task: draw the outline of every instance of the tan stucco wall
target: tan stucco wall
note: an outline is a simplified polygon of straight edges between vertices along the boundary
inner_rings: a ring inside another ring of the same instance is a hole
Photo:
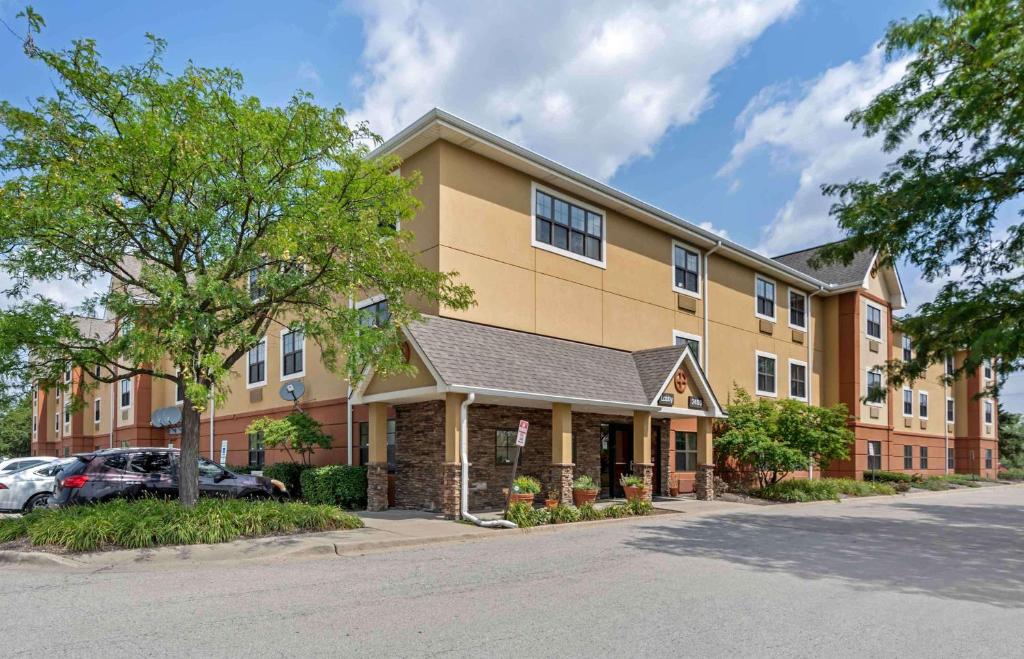
[[[436,385],[436,381],[430,373],[419,354],[412,350],[410,354],[409,364],[416,370],[411,374],[398,373],[385,378],[374,377],[367,385],[364,392],[367,396],[380,393],[385,393]]]

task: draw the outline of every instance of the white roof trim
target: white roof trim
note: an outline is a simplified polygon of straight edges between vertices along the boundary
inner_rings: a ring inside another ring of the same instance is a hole
[[[705,399],[710,401],[712,407],[706,416],[725,417],[725,412],[721,407],[704,373],[696,359],[692,354],[688,346],[686,346],[659,389],[651,404],[656,406],[659,398],[666,389],[685,360],[696,374],[698,387]],[[670,411],[684,409],[691,413],[696,412],[687,408],[659,407],[661,411]]]

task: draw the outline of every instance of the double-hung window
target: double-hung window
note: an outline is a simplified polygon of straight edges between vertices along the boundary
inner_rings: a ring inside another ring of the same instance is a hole
[[[776,318],[775,310],[776,294],[776,287],[774,282],[757,274],[755,278],[755,287],[756,303],[755,312],[758,317],[774,322]]]
[[[496,432],[495,455],[495,465],[511,465],[515,456],[516,446],[517,429],[498,429]]]
[[[363,326],[370,327],[380,327],[386,324],[390,317],[388,302],[385,298],[372,298],[356,305],[356,307],[360,312],[360,321]]]
[[[919,465],[920,469],[924,470],[928,469],[928,446],[920,446],[919,449]]]
[[[255,301],[263,298],[266,292],[263,286],[260,285],[259,280],[260,275],[264,272],[265,268],[262,266],[249,271],[248,278],[248,291],[251,300]]]
[[[949,423],[954,423],[955,419],[955,403],[953,398],[947,397],[946,400],[946,421]]]
[[[175,400],[176,404],[179,403],[183,403],[185,396],[185,382],[180,370],[176,372],[177,378],[178,378],[176,382],[176,395]]]
[[[265,463],[264,432],[248,433],[248,463],[250,467],[263,467]]]
[[[789,396],[792,398],[805,401],[808,399],[807,388],[807,367],[806,363],[795,360],[789,360],[790,382],[790,387]]]
[[[868,456],[867,466],[869,470],[877,471],[882,469],[881,448],[881,441],[868,441]]]
[[[910,336],[904,334],[901,339],[902,351],[902,359],[905,363],[911,361],[912,357],[912,344]]]
[[[903,416],[908,417],[913,417],[913,393],[912,389],[903,389],[902,396],[903,394]]]
[[[542,190],[535,189],[535,245],[546,248],[550,247],[582,259],[603,265],[604,216],[595,210],[559,197]]]
[[[70,401],[65,401],[63,407],[63,414],[64,432],[66,433],[70,432],[71,416],[71,405]]]
[[[944,371],[946,376],[950,376],[954,374],[955,368],[955,364],[953,355],[945,355],[945,364]]]
[[[756,355],[756,391],[757,395],[776,396],[776,366],[777,360],[775,355],[771,354],[758,352]]]
[[[983,367],[983,375],[985,380],[991,380],[993,376],[992,362],[989,360],[985,360]]]
[[[883,394],[882,375],[880,371],[876,370],[869,370],[867,373],[867,380],[866,403],[873,405],[878,405],[882,404]]]
[[[992,425],[994,418],[994,409],[993,404],[991,400],[984,400],[984,423],[987,425]]]
[[[928,419],[928,408],[929,396],[927,392],[921,391],[919,394],[919,417],[922,419]]]
[[[792,328],[802,330],[807,330],[807,313],[808,299],[805,294],[790,288],[789,293],[789,323]]]
[[[985,469],[993,469],[993,449],[985,449]]]
[[[673,342],[675,346],[686,345],[689,349],[691,354],[699,363],[701,358],[701,350],[700,337],[673,330]]]
[[[697,463],[697,436],[695,432],[675,431],[675,471],[679,472],[686,471],[696,471]]]
[[[866,326],[866,332],[868,337],[880,341],[882,337],[882,313],[881,309],[870,304],[866,305],[866,315],[867,319]]]
[[[674,289],[679,292],[696,296],[700,296],[700,255],[696,250],[675,242],[673,248],[674,280],[673,279]]]
[[[101,399],[98,398],[94,400],[94,423],[99,424],[101,420]]]
[[[122,410],[131,406],[131,378],[120,379],[119,391],[120,395],[120,407]]]
[[[913,446],[909,445],[904,445],[903,450],[903,470],[913,470]]]
[[[247,386],[252,387],[263,385],[266,383],[266,338],[264,337],[258,344],[249,350],[247,364]]]
[[[304,332],[298,328],[282,333],[281,338],[281,375],[282,379],[296,378],[304,375]]]
[[[955,455],[954,448],[947,448],[947,468],[952,472],[955,468]]]

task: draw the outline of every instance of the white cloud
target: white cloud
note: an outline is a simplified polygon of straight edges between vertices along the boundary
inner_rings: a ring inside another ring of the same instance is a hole
[[[729,239],[729,235],[727,230],[723,229],[719,229],[714,226],[710,221],[704,221],[699,224],[699,227],[705,230],[715,234],[724,239]]]
[[[539,2],[485,3],[464,1],[432,4],[414,1],[375,3],[365,0],[345,5],[364,20],[366,41],[363,60],[366,71],[355,80],[362,92],[362,106],[352,113],[353,120],[368,120],[373,131],[388,137],[434,106],[441,107],[593,176],[606,180],[628,161],[649,155],[668,129],[694,121],[712,100],[711,77],[728,65],[770,25],[790,15],[799,0],[746,0],[631,3],[609,2],[587,4]]]
[[[307,61],[304,61],[299,64],[296,74],[299,79],[308,82],[317,87],[321,85],[321,76],[313,64]]]
[[[734,174],[752,154],[766,149],[776,167],[790,167],[799,173],[798,188],[765,228],[757,249],[767,254],[776,254],[841,237],[828,209],[834,201],[821,195],[820,186],[825,183],[843,182],[852,178],[877,176],[894,155],[882,152],[880,138],[867,139],[844,119],[849,112],[868,103],[878,93],[898,80],[907,65],[905,59],[887,63],[881,50],[874,49],[858,61],[848,61],[827,71],[817,79],[799,87],[775,86],[761,90],[736,121],[743,135],[733,148],[730,159],[718,172],[722,177]]]

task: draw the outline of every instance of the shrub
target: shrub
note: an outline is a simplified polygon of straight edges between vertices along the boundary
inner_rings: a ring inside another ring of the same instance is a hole
[[[1024,480],[1024,468],[1020,468],[1016,469],[1007,469],[999,473],[999,477],[1001,480],[1018,481]]]
[[[301,531],[318,531],[358,528],[363,525],[359,518],[330,506],[316,506],[303,503],[264,501],[201,499],[194,508],[184,508],[176,501],[148,498],[132,501],[120,500],[94,505],[31,512],[19,519],[0,519],[0,543],[26,538],[32,545],[57,547],[71,551],[90,551],[103,548],[144,548],[153,546],[227,542],[240,538]]]
[[[263,475],[264,477],[280,481],[284,483],[291,497],[297,499],[302,497],[301,474],[312,467],[300,463],[290,462],[282,462],[263,467]]]
[[[505,514],[505,519],[514,523],[520,528],[528,528],[534,526],[533,507],[527,504],[522,502],[516,502],[510,504]]]
[[[598,489],[598,485],[590,475],[586,474],[583,474],[573,481],[573,490],[585,490],[589,491]]]
[[[299,455],[303,464],[309,465],[313,454],[317,448],[326,449],[330,447],[333,439],[323,431],[320,423],[303,412],[296,411],[283,418],[275,419],[264,417],[253,421],[246,430],[247,434],[262,433],[264,446],[269,449],[285,449],[290,461],[295,461],[293,451]]]
[[[865,481],[896,483],[907,483],[920,481],[923,478],[918,474],[909,474],[905,473],[880,470],[868,470],[864,472],[863,479]]]
[[[653,513],[653,504],[649,501],[641,499],[637,499],[626,502],[625,506],[631,515],[638,516],[645,516]]]
[[[616,519],[628,516],[631,514],[629,508],[624,504],[614,504],[603,509],[604,517],[612,519]]]
[[[577,508],[563,504],[560,504],[549,510],[551,522],[556,524],[563,523],[570,523],[580,521],[581,515]]]
[[[541,485],[538,480],[530,476],[520,475],[515,478],[513,482],[513,491],[520,493],[539,494],[541,491]]]
[[[876,483],[836,478],[826,478],[812,481],[800,479],[790,479],[753,491],[754,496],[765,499],[784,502],[800,502],[838,500],[841,494],[856,497],[882,495],[894,495],[897,489],[888,483]]]
[[[261,468],[244,465],[226,465],[227,470],[237,474],[250,474],[253,470],[258,470]]]
[[[883,495],[895,495],[896,489],[892,484],[886,483],[869,482],[846,479],[834,479],[838,492],[845,495],[857,497]]]
[[[350,466],[334,465],[304,470],[301,475],[301,485],[304,498],[308,503],[334,505],[350,508],[366,506],[367,488],[366,468],[358,466]]]
[[[580,521],[593,521],[600,520],[605,518],[603,511],[594,507],[593,503],[585,503],[578,508],[579,516]]]

